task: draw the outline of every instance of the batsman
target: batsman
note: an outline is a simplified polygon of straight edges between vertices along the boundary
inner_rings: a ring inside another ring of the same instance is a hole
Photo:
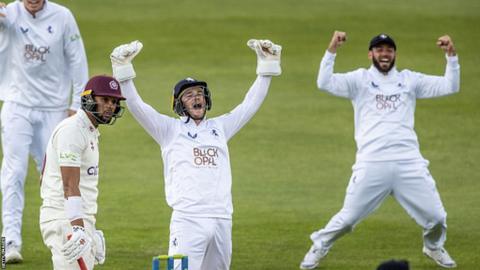
[[[281,47],[267,40],[250,40],[247,45],[257,53],[257,77],[242,103],[229,113],[208,119],[205,114],[212,108],[211,92],[206,82],[190,78],[181,79],[175,86],[172,95],[172,109],[180,118],[173,118],[159,113],[141,99],[132,80],[135,76],[131,61],[141,50],[142,44],[137,41],[115,48],[111,55],[113,74],[121,83],[122,89],[127,101],[127,106],[135,118],[160,146],[163,160],[166,198],[168,204],[173,210],[170,227],[169,255],[182,254],[189,256],[189,270],[226,270],[230,267],[232,248],[231,236],[233,211],[231,190],[232,180],[229,156],[228,141],[252,118],[266,97],[272,76],[281,75],[280,59]],[[175,269],[179,269],[178,263]]]
[[[95,76],[88,81],[81,96],[81,109],[74,115],[62,121],[55,129],[48,142],[41,185],[41,195],[43,202],[40,211],[40,228],[45,245],[51,250],[52,256],[53,270],[82,270],[93,269],[95,264],[104,264],[106,253],[105,239],[102,231],[96,229],[95,225],[96,221],[99,173],[99,135],[98,126],[102,124],[111,125],[124,113],[120,101],[125,99],[122,95],[118,81],[109,76]]]
[[[428,169],[429,162],[420,154],[418,139],[414,129],[414,116],[416,99],[433,98],[452,94],[459,91],[460,68],[453,42],[449,36],[442,36],[436,42],[446,55],[446,68],[443,76],[428,75],[408,70],[397,70],[395,64],[397,49],[394,39],[384,33],[371,38],[367,55],[373,64],[367,69],[362,68],[346,73],[333,73],[337,49],[348,39],[345,33],[336,30],[321,62],[317,82],[318,88],[340,97],[351,99],[354,110],[355,139],[357,146],[356,162],[353,167],[353,172],[347,188],[343,208],[328,223],[323,229],[312,233],[310,237],[313,243],[300,265],[300,269],[312,269],[317,267],[321,259],[325,257],[336,240],[353,229],[360,221],[377,209],[387,196],[391,195],[423,229],[423,253],[432,259],[439,265],[446,268],[454,268],[456,264],[444,247],[446,239],[446,214],[435,183]]]

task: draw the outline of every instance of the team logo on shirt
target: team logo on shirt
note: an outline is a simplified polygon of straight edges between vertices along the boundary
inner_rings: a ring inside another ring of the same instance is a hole
[[[217,137],[219,136],[218,131],[216,129],[212,129],[211,133],[213,133],[211,134]]]
[[[201,166],[216,167],[217,165],[216,159],[219,157],[218,152],[218,148],[214,147],[210,147],[204,149],[196,148],[197,147],[193,148],[193,161],[196,166]]]
[[[49,32],[47,33],[53,34],[53,30],[52,26],[48,26],[47,31]]]
[[[197,133],[193,134],[192,134],[189,132],[187,132],[187,135],[193,139],[197,138]]]
[[[20,29],[23,34],[26,34],[29,30],[29,28],[24,28],[20,26]]]
[[[29,61],[38,61],[45,62],[46,60],[46,54],[50,54],[50,47],[48,46],[44,46],[36,47],[32,44],[26,44],[25,46],[25,50],[24,57]]]
[[[400,94],[386,95],[381,94],[377,94],[375,97],[376,103],[376,108],[379,110],[384,110],[393,111],[397,110],[401,103],[401,96]]]

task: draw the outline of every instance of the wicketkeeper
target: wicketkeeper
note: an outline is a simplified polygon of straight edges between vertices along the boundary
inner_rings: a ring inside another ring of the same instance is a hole
[[[226,270],[230,267],[232,248],[231,236],[233,208],[232,204],[231,187],[232,181],[229,156],[228,141],[251,119],[266,97],[272,76],[281,75],[280,61],[281,47],[267,40],[250,40],[247,45],[256,52],[258,59],[257,72],[258,76],[248,92],[243,102],[229,113],[210,119],[206,118],[206,113],[212,106],[210,91],[206,82],[190,78],[182,79],[174,86],[172,109],[180,118],[174,118],[161,114],[144,102],[138,94],[133,82],[135,73],[130,62],[141,50],[142,44],[137,41],[115,48],[111,55],[114,76],[121,82],[123,92],[127,100],[127,106],[135,118],[160,146],[163,160],[166,197],[167,203],[173,210],[170,226],[170,237],[169,254],[184,254],[189,256],[189,270]]]

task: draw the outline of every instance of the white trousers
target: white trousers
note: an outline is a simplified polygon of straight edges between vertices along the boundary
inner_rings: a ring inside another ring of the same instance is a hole
[[[72,227],[69,221],[65,219],[59,219],[46,222],[40,223],[40,229],[44,243],[50,250],[52,254],[52,262],[54,270],[80,270],[78,263],[69,264],[66,260],[61,251],[62,247],[67,241],[67,235],[72,234]],[[92,241],[91,246],[93,248],[82,257],[86,265],[89,270],[93,269],[94,265],[94,255],[96,250],[95,241]],[[94,224],[90,219],[84,219],[85,230],[88,236],[92,239],[94,239],[94,233],[95,229]]]
[[[170,234],[169,255],[180,254],[188,256],[189,262],[189,270],[227,270],[230,268],[232,249],[231,235],[232,229],[232,220],[219,218],[202,218],[186,216],[173,212],[170,225]],[[176,262],[175,266],[175,270],[180,270],[180,262]]]
[[[1,135],[3,154],[0,176],[2,197],[2,226],[3,224],[2,236],[6,237],[6,242],[13,241],[17,247],[21,247],[22,243],[21,235],[22,219],[24,204],[24,187],[28,166],[29,152],[33,157],[38,171],[41,172],[42,166],[47,144],[50,136],[57,124],[67,116],[66,111],[41,111],[26,107],[13,102],[5,102],[2,107],[1,112]]]
[[[347,189],[343,207],[328,223],[325,228],[311,234],[311,238],[315,245],[329,249],[335,241],[346,233],[352,231],[356,224],[377,209],[388,195],[392,195],[406,211],[423,229],[424,245],[431,250],[443,247],[446,237],[446,213],[436,188],[435,182],[428,170],[428,160],[420,161],[365,162],[354,164],[353,173]]]

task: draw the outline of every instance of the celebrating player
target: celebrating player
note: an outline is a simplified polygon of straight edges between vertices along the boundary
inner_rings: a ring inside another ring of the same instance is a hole
[[[353,173],[348,186],[343,207],[328,223],[325,228],[310,234],[313,244],[300,265],[300,269],[312,269],[318,266],[320,260],[324,258],[336,240],[351,230],[364,218],[377,209],[388,195],[392,195],[415,221],[424,229],[424,242],[423,253],[434,260],[439,265],[446,268],[454,268],[456,264],[444,248],[446,237],[446,213],[436,188],[434,180],[428,171],[428,161],[424,159],[420,153],[417,137],[414,128],[414,119],[415,103],[417,98],[429,98],[443,96],[458,92],[460,68],[453,43],[449,36],[441,36],[436,43],[446,54],[447,63],[444,77],[427,75],[407,70],[398,71],[395,66],[396,52],[396,44],[390,36],[383,34],[374,37],[370,42],[368,56],[372,61],[372,66],[368,69],[361,68],[344,74],[333,74],[333,68],[337,50],[346,40],[346,33],[336,31],[321,62],[317,83],[319,88],[338,96],[352,100],[355,119],[355,139],[358,147]]]
[[[211,96],[206,82],[190,78],[183,79],[176,84],[173,91],[173,111],[181,117],[176,119],[161,114],[143,102],[137,92],[132,79],[136,76],[130,62],[141,50],[142,44],[137,41],[115,48],[111,55],[114,76],[120,81],[127,101],[127,106],[136,119],[161,147],[164,166],[165,187],[167,204],[173,209],[170,226],[170,237],[169,254],[183,254],[189,256],[189,270],[222,270],[229,269],[232,249],[231,236],[232,221],[231,174],[229,155],[227,143],[253,116],[260,106],[266,96],[272,76],[281,75],[280,61],[281,47],[267,40],[250,40],[248,44],[258,55],[257,78],[251,87],[242,103],[229,113],[210,119],[206,119],[206,113],[212,106]]]
[[[2,235],[6,238],[6,263],[22,262],[21,250],[22,244],[21,232],[24,203],[24,187],[28,164],[29,152],[32,156],[40,173],[48,139],[57,124],[80,107],[80,94],[88,78],[88,72],[85,51],[75,19],[67,8],[45,0],[26,0],[12,2],[7,6],[0,2],[0,41],[1,51],[0,61],[8,67],[0,77],[2,97],[5,101],[2,108],[1,117],[3,159],[1,169],[2,215],[3,227]],[[73,84],[72,103],[68,105]]]
[[[95,229],[97,206],[99,170],[99,148],[98,141],[99,133],[97,129],[100,124],[113,124],[117,118],[122,117],[123,109],[119,102],[125,99],[122,95],[118,81],[108,76],[95,76],[89,80],[81,97],[81,109],[75,115],[62,121],[55,129],[48,143],[46,154],[44,171],[42,176],[41,195],[43,202],[40,211],[40,228],[45,245],[52,251],[53,269],[78,269],[77,260],[81,258],[88,269],[93,269],[94,264],[102,264],[105,259],[105,241],[102,232]]]

